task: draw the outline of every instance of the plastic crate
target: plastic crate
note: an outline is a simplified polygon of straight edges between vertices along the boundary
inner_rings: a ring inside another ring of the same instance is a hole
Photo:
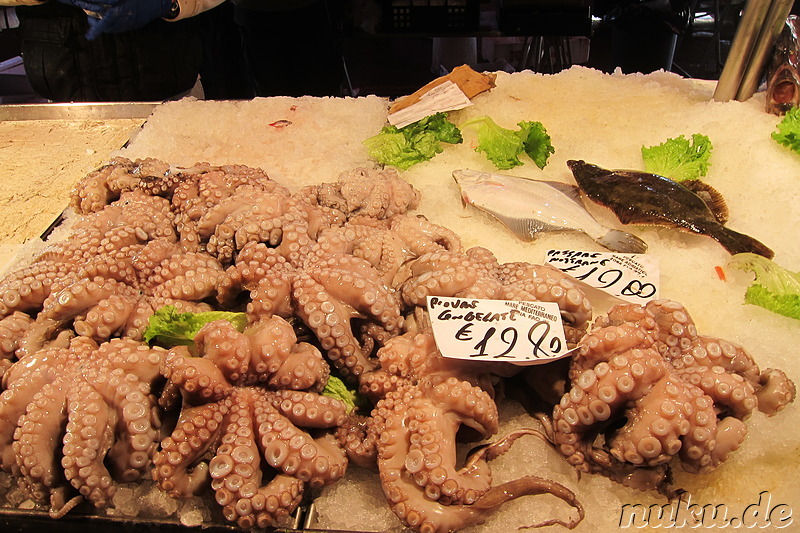
[[[480,15],[480,0],[383,0],[383,30],[392,32],[417,33],[449,33],[473,31],[478,30]]]

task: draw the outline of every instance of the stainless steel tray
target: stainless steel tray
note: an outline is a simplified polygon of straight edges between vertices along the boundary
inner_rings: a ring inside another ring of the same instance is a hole
[[[0,105],[0,120],[14,120],[18,121],[27,120],[101,120],[147,118],[156,106],[162,102],[114,102],[112,103],[57,103],[35,104],[10,104]]]

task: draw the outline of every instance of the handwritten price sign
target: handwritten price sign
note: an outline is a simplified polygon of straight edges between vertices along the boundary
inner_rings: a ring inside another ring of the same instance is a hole
[[[658,297],[658,288],[660,271],[657,259],[650,255],[576,251],[572,250],[548,250],[546,263],[552,265],[591,286],[629,302],[641,304]]]
[[[428,297],[427,304],[435,340],[440,351],[445,357],[470,360],[502,361],[523,365],[546,363],[569,355],[558,305],[553,302],[530,302],[442,297]]]

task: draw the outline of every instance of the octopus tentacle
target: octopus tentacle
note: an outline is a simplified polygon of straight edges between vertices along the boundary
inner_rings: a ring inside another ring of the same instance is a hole
[[[340,446],[344,449],[350,463],[363,467],[375,466],[377,458],[377,449],[379,433],[375,431],[370,431],[369,426],[374,420],[370,417],[355,415],[351,415],[344,420],[337,428],[334,434],[338,441]]]
[[[538,525],[559,524],[573,527],[583,519],[583,510],[574,493],[562,485],[534,476],[527,476],[489,489],[472,504],[456,504],[448,505],[434,498],[426,491],[420,491],[406,465],[413,441],[406,436],[408,421],[401,409],[396,410],[388,406],[400,400],[400,405],[406,403],[398,393],[392,393],[381,401],[384,405],[380,408],[383,425],[378,454],[378,462],[382,488],[392,510],[405,525],[419,532],[442,532],[453,531],[483,522],[504,503],[522,496],[546,493],[552,494],[565,501],[578,510],[579,517],[568,522],[554,519]],[[498,452],[506,450],[501,447]]]
[[[187,401],[194,403],[201,403],[209,400],[214,401],[225,398],[230,392],[232,387],[225,377],[223,372],[212,360],[200,357],[192,357],[187,347],[179,346],[169,350],[161,363],[161,372],[172,387],[178,387],[182,390]]]
[[[268,391],[267,396],[276,410],[297,426],[309,428],[326,428],[337,427],[344,423],[348,409],[347,405],[338,399],[308,392],[289,390],[279,390],[275,391]]]
[[[268,398],[262,397],[256,404],[255,414],[257,431],[264,458],[270,466],[308,483],[313,488],[318,488],[337,480],[343,476],[346,470],[347,462],[346,456],[332,435],[327,434],[315,440],[308,434],[293,425],[289,419],[275,410]]]
[[[328,358],[346,377],[359,375],[375,368],[376,364],[363,350],[352,329],[351,320],[358,319],[372,320],[388,332],[399,333],[403,320],[400,314],[399,302],[382,282],[377,272],[368,262],[354,257],[335,256],[327,260],[316,263],[310,268],[298,273],[293,286],[293,296],[297,303],[297,314],[314,332]]]
[[[258,523],[272,525],[273,517],[267,513],[260,512],[254,513],[252,498],[258,495],[261,483],[260,456],[254,437],[255,433],[252,409],[252,400],[249,391],[241,394],[234,394],[231,399],[229,421],[215,455],[209,464],[209,472],[212,479],[211,485],[215,493],[217,503],[223,506],[223,514],[228,521],[235,522],[241,527],[253,527]]]
[[[0,360],[4,360],[12,361],[15,357],[15,353],[19,345],[20,338],[25,335],[34,320],[27,314],[19,311],[15,311],[0,320]]]
[[[4,470],[14,473],[17,469],[16,458],[16,453],[12,446],[15,439],[15,431],[29,404],[34,401],[35,394],[55,380],[56,374],[49,368],[40,368],[24,374],[24,379],[13,381],[0,395],[0,466]]]
[[[500,265],[498,276],[502,279],[504,288],[503,298],[514,300],[528,300],[557,303],[566,322],[571,326],[580,330],[587,327],[592,315],[592,305],[577,285],[574,279],[557,268],[550,265],[537,265],[529,263],[508,263]]]
[[[48,339],[52,338],[62,325],[80,315],[85,313],[102,301],[114,296],[121,296],[129,298],[138,298],[139,294],[137,289],[115,280],[97,277],[92,279],[80,280],[49,296],[45,302],[43,309],[39,314],[24,339],[20,344],[20,350],[24,353],[35,351],[42,347]]]
[[[6,316],[16,311],[25,312],[38,311],[50,293],[54,281],[67,275],[73,267],[66,263],[51,261],[40,261],[30,265],[7,275],[0,283],[0,316]]]
[[[392,218],[390,228],[403,242],[413,256],[420,256],[429,252],[444,250],[459,253],[463,251],[461,240],[457,234],[448,228],[430,222],[423,216],[398,215]]]
[[[160,449],[154,453],[152,476],[162,490],[176,498],[191,496],[200,492],[208,479],[209,471],[208,464],[199,460],[215,444],[222,432],[224,419],[230,408],[228,402],[217,402],[193,407],[183,407],[176,426],[171,435],[162,440]]]
[[[758,405],[758,401],[753,385],[739,375],[726,372],[723,367],[717,366],[709,368],[700,366],[691,366],[676,371],[677,375],[687,382],[698,388],[711,398],[719,410],[724,410],[733,416],[744,421]]]
[[[154,296],[179,300],[198,301],[216,296],[216,290],[219,280],[225,275],[221,264],[214,258],[207,254],[198,252],[192,253],[177,254],[165,260],[153,270],[144,286],[145,291]]]
[[[296,390],[313,390],[319,392],[324,388],[330,374],[330,369],[319,350],[314,346],[305,342],[298,343],[293,327],[285,319],[274,316],[248,328],[247,333],[251,346],[251,363],[252,371],[244,384],[264,383],[272,387]]]
[[[488,272],[462,254],[444,250],[438,250],[423,254],[413,261],[410,268],[410,278],[399,287],[403,300],[407,305],[425,306],[427,296],[463,296],[469,291],[477,296],[489,298],[496,296],[499,290],[499,281],[490,278]],[[486,285],[480,292],[474,288]],[[479,280],[485,280],[479,285]]]
[[[214,364],[221,372],[227,382],[235,384],[243,380],[249,369],[251,354],[251,345],[248,337],[243,335],[227,320],[218,320],[205,325],[196,334],[194,340],[197,351],[203,354],[203,358]]]
[[[148,384],[140,382],[134,374],[127,374],[121,369],[115,369],[110,372],[88,372],[87,377],[109,406],[116,410],[117,424],[114,431],[117,437],[108,454],[114,477],[122,482],[130,482],[140,479],[147,471],[150,465],[150,460],[157,445],[156,439],[160,421],[154,410],[155,403]]]
[[[111,294],[87,311],[82,319],[78,314],[73,323],[73,328],[78,335],[89,337],[99,341],[106,340],[125,331],[130,315],[135,309],[138,298],[133,298],[127,295],[117,294]]]
[[[580,470],[591,471],[591,455],[588,444],[582,437],[598,422],[604,422],[629,401],[634,401],[648,393],[653,384],[666,375],[667,371],[662,358],[654,350],[634,349],[626,355],[616,355],[607,362],[602,362],[580,374],[574,387],[561,400],[554,408],[553,421],[556,431],[555,442],[570,463]]]
[[[56,383],[46,384],[36,395],[19,421],[12,446],[16,458],[21,484],[32,499],[41,503],[48,502],[53,495],[53,503],[67,500],[59,493],[63,493],[63,475],[56,452],[59,448],[64,429],[63,424],[66,417],[66,388]],[[59,509],[53,506],[53,511],[57,513]]]
[[[758,400],[758,409],[769,416],[771,416],[775,414],[793,401],[796,396],[796,388],[794,384],[782,370],[768,368],[761,372],[758,383],[759,387],[756,393]]]
[[[113,429],[116,423],[116,414],[106,403],[102,396],[86,381],[70,388],[67,403],[69,414],[64,443],[62,464],[66,478],[86,499],[99,508],[107,506],[115,492],[116,488],[113,480],[103,461],[113,442]]]

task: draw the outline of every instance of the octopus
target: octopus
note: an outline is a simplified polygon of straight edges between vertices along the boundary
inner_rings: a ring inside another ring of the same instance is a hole
[[[108,507],[119,483],[130,483],[141,479],[149,472],[152,456],[156,448],[160,419],[152,388],[160,380],[159,367],[165,351],[128,339],[114,339],[99,345],[89,337],[73,337],[65,346],[51,346],[24,356],[3,375],[3,391],[0,395],[0,468],[18,478],[19,483],[34,502],[48,506],[51,517],[61,517],[85,499],[98,508]]]
[[[69,331],[101,341],[116,337],[128,337],[140,341],[151,315],[164,305],[173,305],[182,311],[204,311],[212,308],[202,300],[215,296],[217,280],[224,274],[222,268],[214,258],[202,253],[182,252],[175,244],[163,239],[155,239],[144,244],[138,243],[118,248],[110,247],[107,253],[99,253],[64,277],[53,282],[50,291],[24,336],[19,342],[18,355],[32,352],[44,346],[61,333]]]
[[[46,246],[29,264],[7,274],[0,282],[0,314],[15,330],[13,349],[17,356],[34,352],[62,334],[77,334],[92,338],[99,342],[115,337],[128,337],[139,340],[150,316],[163,305],[172,305],[187,311],[212,309],[203,300],[215,297],[217,280],[225,273],[216,259],[202,252],[185,252],[178,244],[168,200],[147,196],[140,191],[121,192],[120,198],[100,210],[83,217],[74,224],[72,232],[65,239]],[[30,318],[23,332],[21,314]]]
[[[348,409],[340,400],[317,394],[328,379],[328,368],[319,351],[309,343],[297,343],[291,325],[276,316],[240,333],[228,321],[220,320],[204,325],[194,339],[198,357],[192,357],[185,346],[170,349],[160,368],[169,385],[180,389],[183,399],[180,415],[174,430],[162,442],[153,459],[153,477],[159,487],[175,498],[191,496],[210,486],[225,518],[241,527],[266,527],[283,522],[299,505],[307,488],[319,488],[340,479],[346,472],[347,458],[334,436],[324,430],[342,424]],[[309,431],[322,432],[315,437]]]
[[[581,504],[571,489],[533,473],[493,486],[490,463],[521,438],[548,438],[579,472],[599,472],[635,486],[665,488],[670,459],[677,457],[687,469],[701,473],[715,467],[742,442],[745,418],[756,408],[773,415],[794,398],[794,386],[779,369],[760,370],[741,347],[699,334],[684,308],[673,302],[619,306],[592,321],[592,304],[571,277],[552,267],[522,262],[501,263],[486,247],[464,248],[458,234],[411,211],[419,205],[419,193],[393,170],[354,169],[334,181],[292,192],[259,169],[238,165],[174,167],[160,161],[116,159],[90,174],[75,187],[70,203],[78,218],[64,239],[48,244],[33,261],[0,279],[0,466],[18,479],[32,497],[60,517],[84,499],[101,508],[108,505],[118,482],[151,477],[159,488],[177,499],[210,489],[226,520],[242,528],[278,526],[313,492],[342,478],[350,462],[376,468],[390,509],[404,525],[416,531],[452,531],[480,523],[511,499],[549,492],[571,508],[571,516],[533,524],[573,527],[584,518]],[[512,364],[449,360],[436,347],[425,308],[428,295],[553,302],[559,306],[569,346],[578,350],[564,373],[564,389],[543,430],[527,427],[499,437],[496,399],[505,393],[506,380],[523,372]],[[224,319],[205,324],[188,347],[151,348],[141,341],[150,316],[166,304],[180,311],[244,311],[248,323],[242,332]],[[343,402],[322,394],[333,373],[358,390],[371,406],[351,413]],[[456,460],[457,437],[479,444],[459,467]]]
[[[484,247],[474,247],[462,252],[443,248],[431,250],[408,262],[405,268],[406,275],[399,287],[403,302],[418,309],[423,309],[428,296],[441,296],[529,301],[554,302],[558,304],[564,323],[568,343],[574,345],[586,331],[592,315],[591,303],[574,279],[552,266],[518,262],[500,264],[492,252]]]
[[[641,489],[656,489],[669,495],[672,491],[667,481],[669,464],[675,457],[687,471],[701,473],[714,469],[739,447],[746,434],[745,420],[756,408],[771,417],[795,399],[795,386],[782,371],[774,369],[760,370],[749,353],[732,342],[699,334],[687,310],[676,301],[654,300],[645,305],[623,304],[611,308],[605,316],[598,317],[592,329],[579,343],[580,350],[571,362],[569,389],[554,408],[552,418],[552,438],[557,448],[578,471],[602,473],[623,484]]]
[[[366,168],[358,168],[351,171],[342,173],[337,181],[306,189],[305,193],[313,196],[319,205],[336,209],[346,215],[349,219],[355,216],[362,216],[380,220],[390,219],[396,215],[401,215],[417,207],[420,200],[420,193],[401,178],[396,170],[390,169],[379,170]]]
[[[328,359],[343,377],[357,379],[361,375],[376,368],[375,350],[402,330],[403,321],[401,301],[394,287],[394,279],[409,261],[425,250],[434,248],[446,250],[445,245],[460,250],[460,239],[448,230],[419,218],[395,215],[390,221],[367,224],[359,217],[339,227],[329,227],[311,247],[304,260],[299,262],[283,253],[282,246],[272,247],[262,242],[250,242],[240,251],[235,264],[227,269],[219,291],[219,301],[224,306],[233,306],[245,290],[250,295],[246,308],[250,324],[274,315],[286,318],[295,316],[301,319],[315,335]],[[376,243],[378,248],[367,248]]]
[[[548,493],[564,501],[577,511],[577,517],[570,520],[553,519],[530,527],[558,524],[572,529],[583,519],[583,509],[575,494],[565,486],[535,475],[529,475],[492,487],[489,461],[506,452],[516,440],[526,435],[539,435],[535,429],[521,429],[482,446],[468,455],[463,467],[456,468],[456,435],[462,426],[471,428],[480,439],[488,439],[498,431],[498,413],[489,372],[495,371],[499,375],[516,372],[503,363],[497,363],[487,368],[478,363],[472,364],[448,360],[440,354],[429,331],[412,332],[391,339],[379,352],[382,368],[362,379],[362,390],[372,396],[381,395],[368,419],[352,418],[337,430],[337,435],[352,461],[364,465],[373,461],[377,464],[382,488],[391,509],[405,526],[421,532],[439,532],[454,531],[483,522],[506,502],[523,496]]]

